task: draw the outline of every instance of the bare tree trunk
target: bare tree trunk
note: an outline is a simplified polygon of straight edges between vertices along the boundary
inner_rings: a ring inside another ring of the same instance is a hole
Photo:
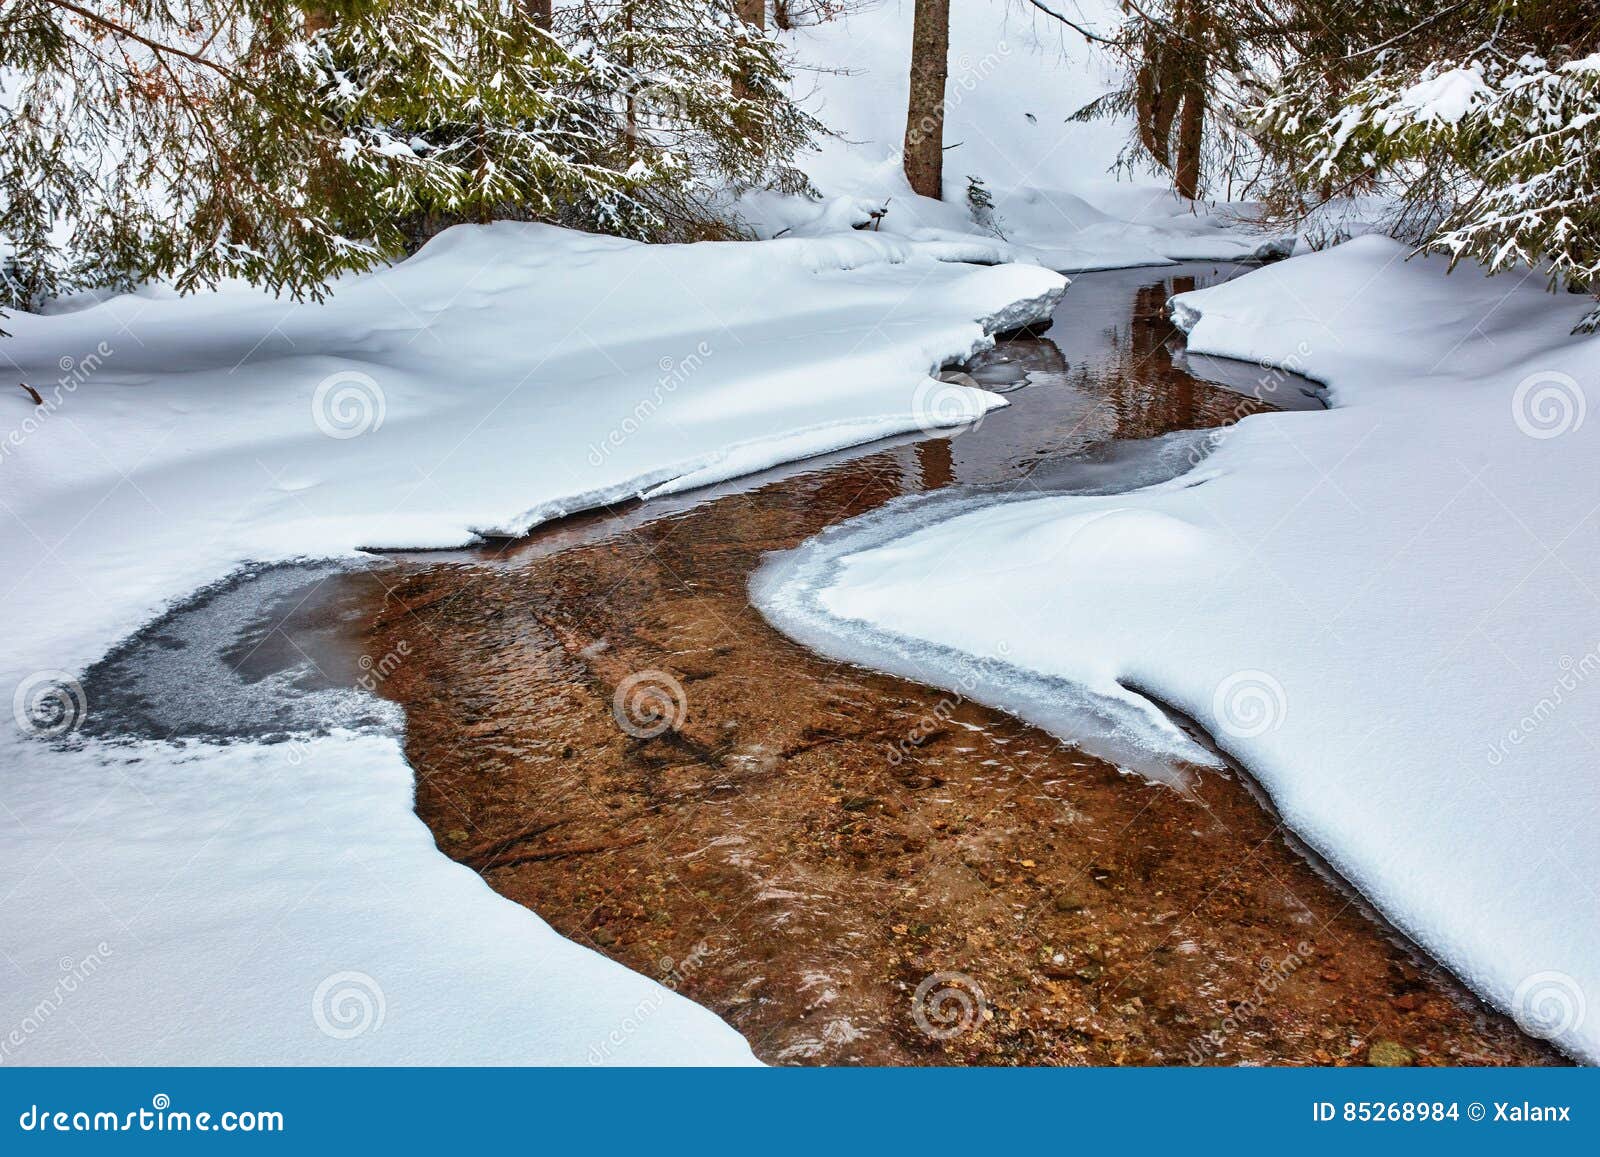
[[[942,198],[942,174],[944,105],[948,66],[949,24],[949,0],[916,0],[913,32],[908,111],[903,153],[904,170],[913,190],[921,195],[937,199]]]
[[[1203,146],[1208,62],[1202,47],[1207,43],[1205,5],[1199,1],[1189,5],[1184,26],[1186,43],[1181,47],[1185,65],[1182,83],[1182,105],[1178,119],[1176,156],[1174,166],[1174,186],[1179,195],[1195,201],[1200,195],[1202,150]]]
[[[526,6],[535,24],[539,27],[548,31],[552,27],[553,19],[553,0],[525,0]]]
[[[1200,197],[1201,161],[1205,107],[1205,96],[1202,86],[1194,85],[1185,92],[1178,126],[1176,163],[1174,169],[1174,186],[1179,195],[1195,201]]]

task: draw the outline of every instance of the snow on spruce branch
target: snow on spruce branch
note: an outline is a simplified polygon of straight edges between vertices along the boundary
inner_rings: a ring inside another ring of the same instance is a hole
[[[27,307],[59,293],[168,279],[182,292],[238,277],[293,296],[320,298],[330,277],[406,252],[450,223],[508,218],[538,219],[634,236],[664,236],[681,221],[702,230],[717,189],[803,183],[789,162],[819,127],[788,98],[784,57],[775,39],[742,23],[727,0],[592,0],[563,8],[555,30],[540,28],[521,0],[382,0],[320,4],[289,0],[8,0],[0,9],[0,304]]]
[[[1391,174],[1430,226],[1412,241],[1448,253],[1454,261],[1472,258],[1494,272],[1518,266],[1545,269],[1553,283],[1593,288],[1600,279],[1600,53],[1558,62],[1528,52],[1512,59],[1489,45],[1462,59],[1418,64],[1379,54],[1377,66],[1334,110],[1319,110],[1309,88],[1287,86],[1257,109],[1258,125],[1300,146],[1308,178],[1337,184],[1379,174]],[[1592,312],[1583,325],[1592,329],[1598,315]]]

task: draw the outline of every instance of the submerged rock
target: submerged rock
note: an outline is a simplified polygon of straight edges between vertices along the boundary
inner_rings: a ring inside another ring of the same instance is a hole
[[[1369,1044],[1367,1057],[1368,1065],[1376,1067],[1405,1067],[1414,1065],[1417,1057],[1413,1050],[1395,1041],[1388,1039],[1379,1039]]]

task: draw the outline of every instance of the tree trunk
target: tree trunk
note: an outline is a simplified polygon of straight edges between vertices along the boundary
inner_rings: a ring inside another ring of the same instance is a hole
[[[1176,160],[1174,170],[1174,187],[1181,196],[1195,201],[1200,197],[1201,166],[1205,96],[1202,86],[1192,85],[1185,93],[1178,127]]]
[[[766,0],[735,0],[735,10],[740,19],[745,23],[759,30],[764,30],[766,21]]]
[[[1203,144],[1208,62],[1202,47],[1207,43],[1205,4],[1197,2],[1189,6],[1184,28],[1187,43],[1182,46],[1182,58],[1185,62],[1181,110],[1178,117],[1176,154],[1174,166],[1174,187],[1179,194],[1191,200],[1198,200],[1201,190],[1201,156]]]
[[[554,0],[524,0],[524,5],[535,25],[547,31],[551,29],[553,21],[553,6]]]
[[[942,198],[942,175],[944,104],[948,65],[949,19],[949,0],[916,0],[913,32],[908,111],[903,153],[904,170],[913,190],[921,195],[937,199]]]
[[[764,31],[766,15],[766,0],[734,0],[735,13],[742,22],[758,31]],[[734,77],[732,84],[733,95],[738,99],[746,99],[750,94],[750,87],[746,78],[742,75]]]

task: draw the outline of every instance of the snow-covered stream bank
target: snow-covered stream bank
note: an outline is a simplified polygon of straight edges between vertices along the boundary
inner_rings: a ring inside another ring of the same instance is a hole
[[[1250,359],[1308,374],[1330,385],[1332,412],[1260,415],[1241,421],[1193,471],[1139,492],[1105,497],[1051,497],[960,511],[931,523],[842,529],[773,564],[755,590],[775,622],[832,631],[842,656],[868,638],[924,661],[931,680],[950,679],[949,656],[992,660],[998,646],[1035,683],[987,688],[999,704],[1030,714],[1026,690],[1062,680],[1112,703],[1150,751],[1193,757],[1194,749],[1136,689],[1147,689],[1198,720],[1268,788],[1285,821],[1401,928],[1527,1029],[1590,1061],[1600,1059],[1600,879],[1599,646],[1593,631],[1600,580],[1596,424],[1584,421],[1600,364],[1600,339],[1568,334],[1585,305],[1506,278],[1481,280],[1371,237],[1176,299],[1194,351]]]
[[[668,497],[597,511],[462,551],[405,552],[374,568],[301,563],[260,570],[202,592],[135,634],[83,675],[93,713],[82,731],[106,738],[267,737],[404,713],[404,754],[415,775],[415,810],[444,854],[572,940],[667,985],[726,1019],[764,1060],[819,1064],[1337,1063],[1408,1054],[1427,1064],[1548,1064],[1553,1055],[1404,948],[1289,847],[1253,794],[1228,774],[1194,773],[1184,794],[1146,784],[970,699],[819,657],[778,637],[748,603],[747,580],[762,558],[881,503],[936,502],[939,493],[1112,493],[1176,475],[1212,429],[1264,406],[1192,376],[1161,305],[1172,294],[1240,271],[1208,264],[1075,277],[1043,337],[1005,339],[964,368],[1011,404],[956,432],[883,440]],[[961,971],[995,1014],[951,1039],[926,1034],[914,996],[929,971]],[[643,684],[682,707],[679,726],[651,739],[618,692]],[[1261,960],[1274,962],[1275,989],[1250,1016],[1236,1016],[1240,993],[1259,994]],[[1273,378],[1275,402],[1316,406],[1304,380]],[[641,1052],[622,1031],[590,1055],[625,1061]],[[1239,385],[1259,389],[1261,370],[1203,362]]]
[[[121,297],[72,314],[8,317],[2,352],[46,400],[34,408],[18,390],[0,447],[0,553],[7,575],[0,682],[13,697],[14,724],[0,735],[0,1059],[8,1063],[238,1063],[589,1062],[621,1033],[629,1062],[748,1062],[746,1043],[707,1011],[567,940],[441,856],[412,811],[412,775],[394,735],[338,732],[284,745],[74,741],[71,724],[95,711],[77,680],[83,669],[141,623],[246,562],[353,555],[365,546],[456,546],[612,498],[697,484],[897,432],[952,424],[1001,403],[993,394],[929,379],[931,368],[983,346],[987,333],[1047,315],[1064,281],[1039,267],[954,265],[938,258],[1003,260],[1005,246],[973,239],[935,245],[861,234],[755,244],[649,247],[535,225],[452,229],[401,266],[343,283],[330,303],[298,306],[238,290],[176,301],[159,295]]]

